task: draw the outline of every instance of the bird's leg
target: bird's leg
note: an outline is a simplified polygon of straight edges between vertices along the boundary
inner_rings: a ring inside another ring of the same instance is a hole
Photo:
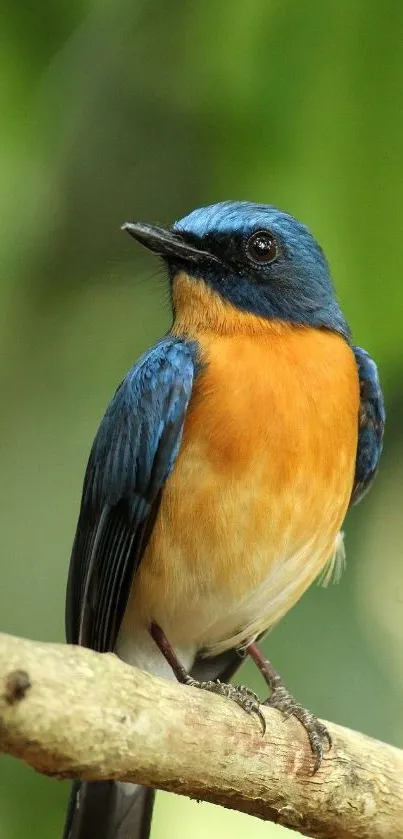
[[[161,627],[153,621],[149,626],[149,631],[160,651],[172,669],[176,678],[180,683],[185,684],[187,683],[188,673],[179,660],[173,648]]]
[[[318,719],[295,700],[286,687],[278,674],[269,660],[265,659],[257,645],[253,643],[246,646],[246,651],[258,667],[271,691],[271,695],[263,704],[280,710],[286,717],[293,716],[300,721],[307,733],[310,745],[314,758],[314,774],[319,770],[322,761],[325,741],[330,749],[332,745],[331,737],[327,729]]]
[[[235,686],[223,683],[218,680],[201,682],[196,680],[191,676],[187,672],[179,660],[173,648],[161,627],[157,624],[153,622],[150,626],[149,631],[153,639],[164,657],[171,667],[178,681],[183,684],[200,689],[206,690],[232,700],[249,714],[256,714],[261,722],[263,733],[265,733],[266,727],[265,718],[261,710],[259,700],[256,694],[245,686]]]

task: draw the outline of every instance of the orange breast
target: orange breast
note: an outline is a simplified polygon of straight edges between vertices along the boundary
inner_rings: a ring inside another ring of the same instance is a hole
[[[129,621],[158,620],[173,644],[193,643],[196,648],[205,647],[212,653],[242,643],[270,627],[292,606],[319,573],[331,555],[351,496],[356,454],[359,394],[357,369],[352,352],[342,338],[329,332],[277,324],[263,334],[219,334],[207,330],[197,335],[206,367],[197,379],[185,425],[183,441],[177,462],[165,489],[160,511],[150,543],[133,586]]]

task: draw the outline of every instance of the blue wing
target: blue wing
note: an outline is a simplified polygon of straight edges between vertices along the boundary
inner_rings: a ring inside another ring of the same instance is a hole
[[[194,345],[167,337],[145,354],[123,380],[109,405],[95,438],[85,475],[80,513],[71,559],[66,602],[66,633],[68,642],[82,644],[99,651],[113,650],[128,597],[131,581],[147,544],[158,510],[162,489],[175,463],[181,442],[185,416],[192,390],[194,371]]]
[[[359,432],[354,485],[350,504],[358,503],[364,496],[371,486],[376,474],[382,450],[384,428],[385,422],[385,411],[384,402],[376,365],[367,352],[359,347],[353,347],[359,373],[360,391]]]

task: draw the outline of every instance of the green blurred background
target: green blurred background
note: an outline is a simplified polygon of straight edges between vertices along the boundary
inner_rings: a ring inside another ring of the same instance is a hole
[[[317,714],[403,747],[403,581],[401,503],[402,479],[403,269],[403,5],[399,1],[219,0],[214,3],[154,0],[72,0],[68,3],[3,0],[0,24],[0,159],[2,192],[0,198],[0,366],[2,407],[0,421],[1,573],[0,602],[2,630],[39,639],[62,640],[65,582],[86,460],[98,421],[116,384],[141,351],[168,327],[170,320],[166,283],[155,262],[118,230],[123,221],[134,218],[167,224],[199,205],[231,197],[276,203],[307,222],[325,248],[356,342],[368,348],[378,362],[388,405],[388,427],[381,473],[369,497],[349,514],[346,530],[348,569],[339,585],[324,591],[315,585],[265,642],[268,653],[297,697]],[[0,767],[0,839],[22,839],[29,835],[50,839],[60,836],[69,786],[39,776],[21,764],[3,757]],[[160,794],[152,838],[200,836],[283,836],[288,832],[208,805]],[[246,665],[240,678],[262,691],[257,675]]]

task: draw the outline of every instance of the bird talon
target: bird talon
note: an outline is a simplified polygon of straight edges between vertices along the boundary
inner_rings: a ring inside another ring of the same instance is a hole
[[[313,775],[317,773],[322,763],[324,750],[324,744],[327,740],[328,750],[332,748],[332,739],[330,734],[325,725],[319,721],[316,717],[297,702],[282,683],[273,690],[271,696],[262,704],[275,708],[283,713],[286,719],[293,716],[299,721],[306,731],[314,761]]]
[[[199,682],[190,676],[186,678],[186,685],[211,692],[233,701],[247,713],[250,715],[254,714],[258,717],[262,727],[262,733],[264,734],[266,730],[266,721],[260,707],[260,702],[258,696],[251,690],[244,685],[235,686],[218,681],[220,680],[213,681]]]

